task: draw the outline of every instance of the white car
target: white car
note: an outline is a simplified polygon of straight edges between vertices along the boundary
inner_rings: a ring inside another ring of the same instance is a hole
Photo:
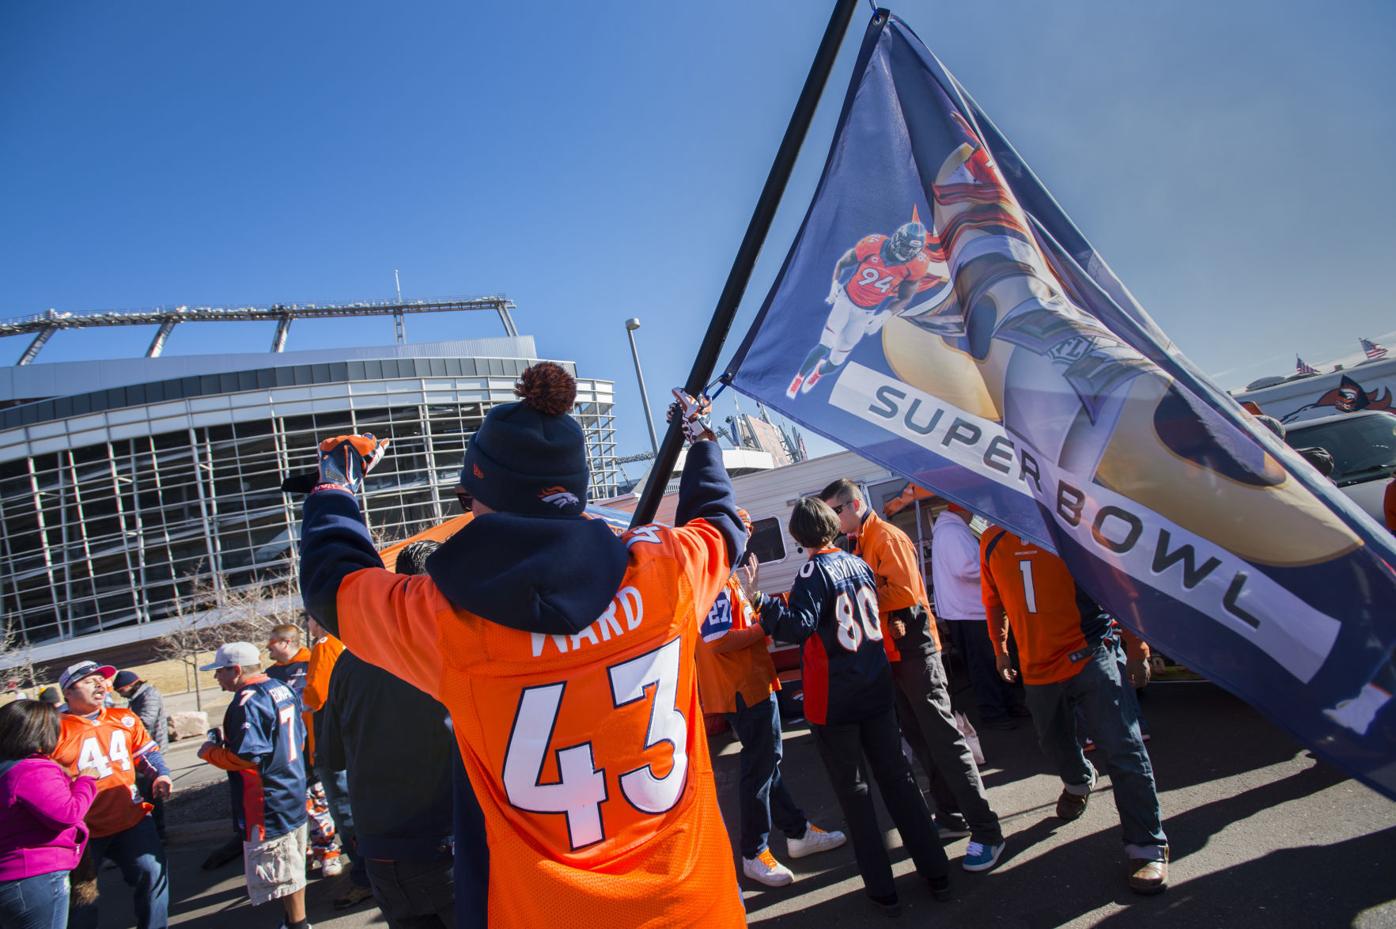
[[[1335,467],[1331,477],[1342,491],[1380,524],[1384,525],[1383,502],[1386,486],[1396,469],[1396,415],[1382,411],[1357,411],[1329,416],[1288,425],[1285,440],[1293,448],[1322,447],[1333,457]]]

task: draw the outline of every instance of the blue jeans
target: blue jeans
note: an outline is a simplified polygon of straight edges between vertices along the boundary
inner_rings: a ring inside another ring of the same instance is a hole
[[[336,771],[317,765],[313,771],[325,790],[327,804],[344,852],[351,859],[350,878],[355,886],[366,887],[370,884],[364,860],[358,851],[355,828],[349,797],[346,770]]]
[[[1077,738],[1075,712],[1079,709],[1109,773],[1120,818],[1126,852],[1130,858],[1163,860],[1167,848],[1151,763],[1140,732],[1138,704],[1128,684],[1121,679],[1120,645],[1107,641],[1099,645],[1074,677],[1054,684],[1025,686],[1025,698],[1043,751],[1054,764],[1068,792],[1084,796],[1095,783],[1095,771],[1087,761]]]
[[[164,848],[152,819],[148,815],[133,827],[113,835],[89,840],[90,854],[97,869],[107,857],[116,863],[126,883],[134,890],[133,900],[137,929],[165,929],[168,925],[169,885]],[[73,929],[96,929],[99,918],[99,903],[81,907],[71,906],[68,922]]]
[[[743,858],[753,859],[766,849],[773,821],[789,838],[800,838],[806,833],[807,819],[784,785],[780,769],[783,752],[781,726],[776,696],[773,692],[766,700],[748,707],[739,693],[736,698],[738,710],[726,716],[742,746],[740,757],[740,819],[741,825],[740,850]]]
[[[64,929],[68,926],[69,878],[67,871],[58,871],[0,883],[0,929]]]
[[[973,690],[981,721],[987,722],[1006,718],[1017,701],[1012,689],[999,675],[996,668],[995,656],[985,620],[948,620],[943,623],[951,643],[963,660]]]

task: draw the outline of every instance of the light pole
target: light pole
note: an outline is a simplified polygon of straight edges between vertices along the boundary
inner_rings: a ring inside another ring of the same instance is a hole
[[[634,363],[636,375],[639,386],[646,424],[649,432],[652,448],[657,457],[659,447],[646,387],[643,376],[634,333],[641,326],[639,318],[631,318],[626,320],[625,324]]]

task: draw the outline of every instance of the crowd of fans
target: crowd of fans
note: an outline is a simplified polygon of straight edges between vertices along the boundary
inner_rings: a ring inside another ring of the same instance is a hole
[[[745,921],[701,725],[702,714],[724,717],[740,744],[735,856],[746,879],[777,888],[797,879],[774,855],[769,838],[778,828],[790,859],[850,845],[869,898],[890,915],[901,910],[871,784],[934,900],[952,899],[952,874],[941,839],[968,835],[962,870],[992,872],[1010,843],[981,781],[967,721],[952,705],[944,655],[958,654],[981,727],[1009,730],[1029,721],[1062,783],[1054,814],[1074,821],[1087,809],[1100,765],[1109,776],[1121,822],[1125,883],[1139,894],[1161,893],[1168,884],[1168,847],[1135,691],[1149,679],[1148,653],[1079,588],[1057,556],[997,526],[975,537],[968,512],[952,504],[935,520],[932,544],[934,612],[914,542],[872,510],[858,484],[843,479],[796,503],[788,530],[810,557],[790,591],[762,592],[757,562],[743,553],[751,522],[737,507],[700,404],[681,394],[675,409],[690,442],[674,527],[646,526],[619,536],[585,514],[587,466],[564,371],[544,363],[525,373],[521,402],[494,408],[470,444],[457,496],[475,518],[445,544],[413,543],[386,569],[359,515],[356,494],[384,444],[364,435],[328,440],[306,509],[301,569],[310,646],[297,625],[277,626],[265,648],[229,641],[204,668],[233,698],[198,757],[228,773],[234,835],[205,865],[242,858],[251,904],[277,901],[286,929],[306,929],[306,871],[347,872],[336,906],[374,899],[390,927],[531,926],[571,919],[587,924],[741,925]],[[168,734],[160,693],[133,673],[82,660],[62,674],[61,700],[18,701],[0,709],[0,927],[96,926],[94,875],[104,859],[114,862],[131,891],[139,929],[164,928],[170,903],[162,810],[172,785],[162,753]],[[782,769],[782,724],[771,641],[802,648],[803,711],[848,832],[810,821]],[[927,775],[928,795],[919,788],[913,763]],[[112,689],[129,703],[111,707]]]

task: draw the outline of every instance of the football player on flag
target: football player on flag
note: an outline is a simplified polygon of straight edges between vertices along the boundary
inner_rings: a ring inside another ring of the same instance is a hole
[[[787,396],[791,398],[810,391],[827,370],[840,367],[864,336],[878,333],[888,317],[905,309],[919,291],[937,283],[945,283],[945,276],[933,273],[933,267],[944,265],[943,257],[937,258],[930,235],[913,208],[911,221],[903,224],[890,235],[874,234],[865,236],[843,254],[834,267],[832,285],[826,301],[831,307],[817,345],[810,350],[787,389]]]

